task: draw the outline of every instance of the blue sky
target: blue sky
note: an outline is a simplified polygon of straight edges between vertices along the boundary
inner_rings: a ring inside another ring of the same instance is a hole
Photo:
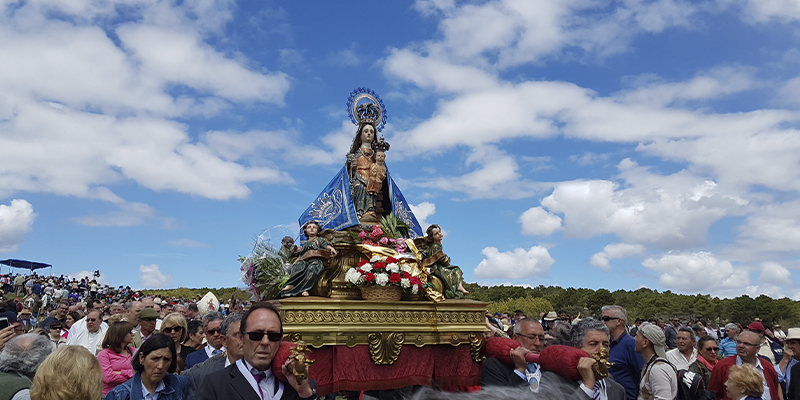
[[[792,0],[620,0],[305,2],[207,0],[162,1],[152,0],[0,1],[0,257],[52,262],[54,273],[80,275],[100,268],[103,281],[135,287],[215,287],[240,285],[236,256],[250,253],[253,236],[267,227],[293,224],[340,168],[355,131],[344,104],[351,90],[364,86],[379,92],[388,109],[387,166],[422,223],[439,223],[446,232],[444,248],[470,281],[485,284],[548,285],[634,290],[640,287],[719,296],[758,295],[800,297],[796,275],[800,242],[800,109],[800,4]]]

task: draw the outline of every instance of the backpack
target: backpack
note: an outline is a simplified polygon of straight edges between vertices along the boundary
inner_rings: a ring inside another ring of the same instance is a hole
[[[714,400],[716,396],[715,391],[707,391],[705,387],[703,387],[701,376],[693,372],[683,369],[676,372],[678,380],[678,390],[676,400]]]

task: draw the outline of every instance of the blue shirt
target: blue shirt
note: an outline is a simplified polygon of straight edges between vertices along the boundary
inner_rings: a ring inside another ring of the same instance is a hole
[[[635,352],[635,339],[623,331],[621,335],[610,343],[609,359],[614,365],[609,368],[609,372],[615,381],[625,389],[627,400],[636,400],[638,396],[641,371],[644,366],[644,361],[641,355]]]
[[[737,355],[736,342],[729,337],[725,337],[719,344],[720,348],[719,354],[723,356],[723,358],[735,355]]]

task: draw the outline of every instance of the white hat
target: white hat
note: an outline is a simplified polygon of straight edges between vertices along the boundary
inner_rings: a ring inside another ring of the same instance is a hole
[[[647,322],[643,322],[640,326],[638,331],[647,339],[653,344],[655,353],[660,357],[666,358],[666,354],[664,349],[665,343],[665,336],[663,331],[657,326]]]
[[[787,334],[787,335],[784,339],[784,341],[793,339],[798,340],[800,340],[800,328],[789,328]]]
[[[557,319],[558,318],[556,313],[555,311],[551,311],[542,319],[545,321],[553,321]]]

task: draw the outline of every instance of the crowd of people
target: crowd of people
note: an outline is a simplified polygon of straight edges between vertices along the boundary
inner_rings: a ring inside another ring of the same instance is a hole
[[[123,287],[114,289],[85,278],[81,280],[35,276],[4,276],[0,283],[17,297],[0,304],[0,322],[9,325],[0,329],[0,400],[41,399],[273,399],[312,400],[318,398],[313,378],[297,381],[288,371],[293,359],[279,365],[289,380],[282,384],[272,373],[272,362],[284,334],[278,310],[270,303],[229,304],[226,311],[207,311],[202,314],[193,299],[164,299],[149,297]],[[489,357],[482,364],[481,388],[484,393],[493,393],[502,388],[519,388],[514,397],[567,398],[586,400],[712,400],[800,400],[800,328],[790,328],[786,334],[778,326],[755,320],[744,327],[734,323],[711,327],[703,321],[683,321],[679,318],[629,322],[625,308],[611,305],[603,307],[599,318],[574,318],[563,312],[552,312],[529,318],[522,312],[486,315],[486,336],[502,337],[515,343],[504,362],[500,357]],[[555,373],[556,368],[527,361],[528,354],[539,354],[555,344],[584,351],[575,366],[580,379]],[[603,349],[609,350],[609,377],[599,378],[593,370],[598,362],[592,355]],[[438,398],[427,391],[421,392],[430,398]]]
[[[722,327],[706,325],[704,321],[683,321],[676,317],[666,322],[662,319],[646,321],[638,319],[629,327],[627,311],[618,305],[603,306],[600,318],[572,318],[563,312],[542,314],[539,319],[526,317],[522,312],[487,315],[487,336],[509,337],[520,344],[510,352],[512,363],[502,363],[497,357],[484,361],[481,386],[488,388],[503,386],[528,387],[534,392],[547,394],[545,398],[551,397],[614,400],[726,399],[797,400],[800,396],[800,368],[795,368],[800,358],[800,328],[790,328],[787,335],[777,324],[770,326],[761,321],[754,321],[746,326],[730,322]],[[577,366],[582,380],[570,381],[543,371],[542,366],[525,360],[528,353],[538,354],[551,345],[565,345],[583,349],[586,353]],[[609,350],[609,378],[597,382],[591,369],[598,361],[589,356],[602,346]]]

